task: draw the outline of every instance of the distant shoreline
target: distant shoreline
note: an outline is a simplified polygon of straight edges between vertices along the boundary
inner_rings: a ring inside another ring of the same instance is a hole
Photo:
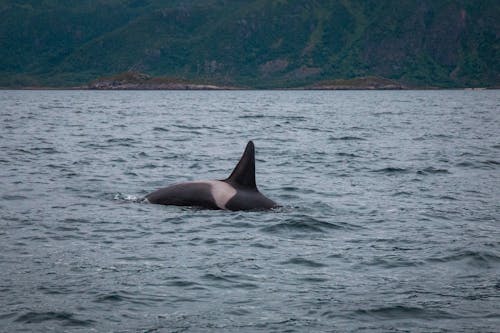
[[[80,90],[113,91],[129,91],[134,90],[141,91],[156,90],[187,91],[191,90],[202,91],[217,91],[222,90],[226,91],[241,90],[289,90],[293,91],[298,90],[345,91],[394,90],[489,90],[500,89],[500,86],[492,87],[454,87],[418,86],[410,84],[405,84],[393,79],[377,76],[372,76],[358,77],[346,79],[333,79],[317,81],[309,84],[293,87],[288,86],[280,87],[278,83],[276,87],[263,88],[248,86],[236,86],[224,84],[220,85],[215,82],[191,80],[183,78],[173,77],[152,76],[144,73],[133,71],[129,71],[106,77],[101,77],[86,84],[78,86],[66,87],[29,86],[21,87],[0,87],[1,90]]]
[[[202,88],[191,87],[189,88],[142,88],[138,87],[122,88],[102,88],[98,89],[86,87],[17,87],[13,88],[7,87],[0,87],[0,91],[82,91],[441,91],[449,90],[466,91],[500,90],[500,87],[474,87],[452,88],[430,87],[414,87],[400,88],[396,89],[364,87],[352,88],[312,88],[308,87],[288,88],[254,88],[232,87]]]

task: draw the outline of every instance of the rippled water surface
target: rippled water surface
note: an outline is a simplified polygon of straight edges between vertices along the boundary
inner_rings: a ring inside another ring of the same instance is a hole
[[[325,331],[498,332],[500,317],[500,91],[307,92],[300,91],[170,92],[0,91],[0,331],[137,332],[320,332]],[[285,206],[273,212],[230,212],[145,204],[139,199],[155,189],[178,181],[227,178],[251,138],[257,149],[257,182],[262,193]]]

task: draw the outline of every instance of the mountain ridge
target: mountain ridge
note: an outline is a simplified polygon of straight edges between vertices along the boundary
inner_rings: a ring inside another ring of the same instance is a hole
[[[90,0],[86,1],[30,0],[20,1],[4,0],[0,7],[0,63],[0,87],[44,86],[61,87],[82,86],[99,78],[126,72],[142,72],[155,77],[176,77],[185,81],[219,86],[264,88],[292,88],[313,86],[319,82],[356,79],[362,77],[381,77],[408,86],[429,86],[447,88],[474,87],[498,87],[500,83],[500,7],[495,0],[429,1],[359,1],[215,0],[164,1],[156,0]]]

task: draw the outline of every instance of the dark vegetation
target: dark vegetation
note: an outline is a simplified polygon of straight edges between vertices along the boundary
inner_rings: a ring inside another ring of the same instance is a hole
[[[60,0],[0,0],[0,87],[52,86],[83,86],[97,78],[127,72],[139,72],[154,76],[169,77],[172,81],[263,88],[288,87],[311,87],[349,79],[377,77],[403,86],[436,87],[499,87],[500,80],[500,5],[498,0],[430,0],[388,1],[372,0],[356,1],[342,0]]]

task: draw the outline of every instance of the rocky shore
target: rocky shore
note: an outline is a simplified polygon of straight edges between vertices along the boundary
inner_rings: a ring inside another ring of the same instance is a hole
[[[86,89],[97,90],[225,90],[246,89],[241,87],[227,86],[222,86],[211,84],[198,83],[188,82],[182,79],[162,77],[153,77],[144,73],[134,72],[126,72],[113,76],[100,78],[88,84]],[[410,88],[396,81],[380,77],[362,77],[351,79],[342,79],[322,81],[316,83],[308,86],[293,88],[291,89],[308,90],[401,90]]]
[[[339,79],[335,80],[321,81],[312,85],[305,87],[305,89],[312,90],[397,90],[412,89],[396,81],[390,79],[379,77],[359,77],[361,78],[347,79]]]
[[[202,84],[189,82],[175,78],[155,77],[142,73],[132,72],[128,72],[113,76],[100,78],[88,84],[86,89],[95,90],[233,90],[238,88],[227,86],[221,86],[209,84]]]

